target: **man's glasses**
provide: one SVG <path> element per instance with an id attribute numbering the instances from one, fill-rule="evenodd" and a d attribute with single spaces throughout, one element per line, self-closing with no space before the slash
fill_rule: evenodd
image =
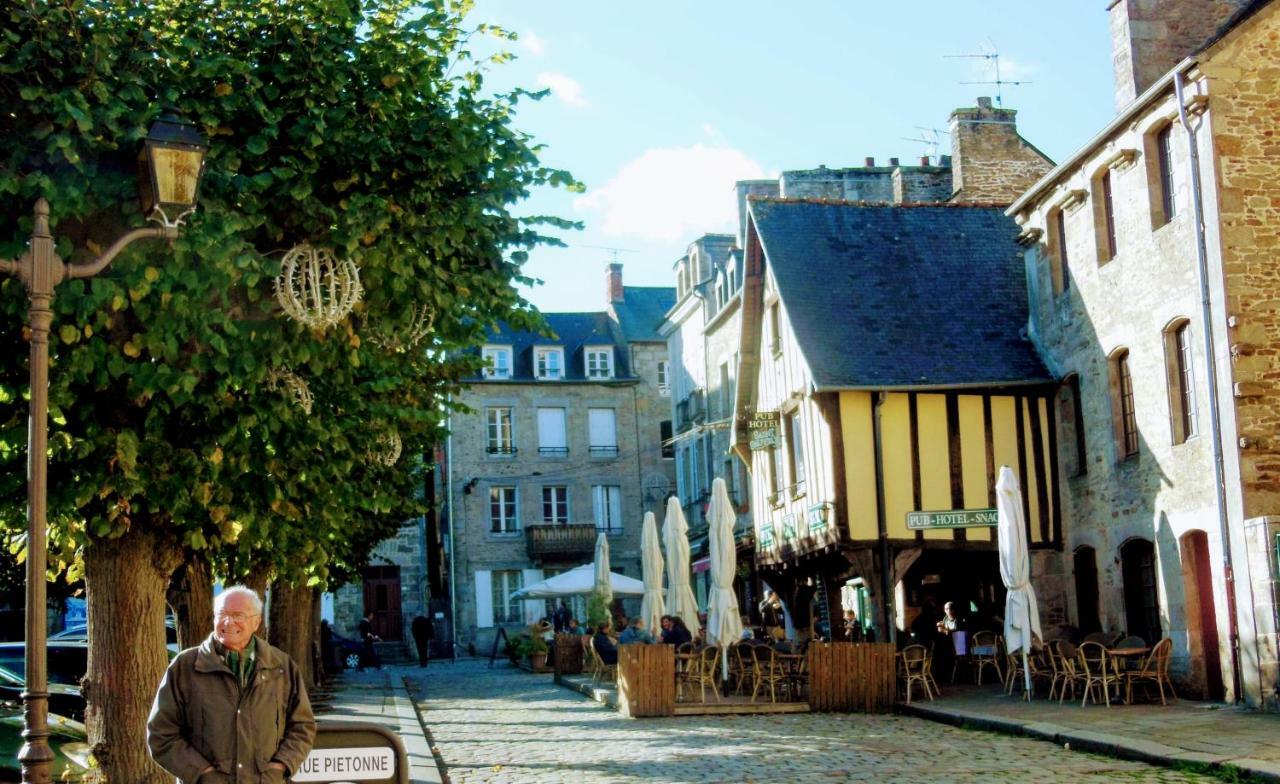
<path id="1" fill-rule="evenodd" d="M 220 620 L 228 620 L 240 624 L 245 623 L 251 619 L 258 617 L 258 613 L 227 613 L 219 612 L 214 616 Z"/>

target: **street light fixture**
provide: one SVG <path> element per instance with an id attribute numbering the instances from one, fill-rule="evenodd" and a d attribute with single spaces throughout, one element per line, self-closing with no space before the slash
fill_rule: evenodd
<path id="1" fill-rule="evenodd" d="M 49 227 L 49 203 L 41 197 L 34 206 L 34 226 L 27 251 L 17 260 L 0 260 L 0 272 L 21 279 L 28 292 L 30 337 L 30 406 L 28 460 L 28 515 L 26 577 L 25 639 L 24 744 L 17 757 L 22 765 L 22 781 L 31 784 L 50 784 L 53 754 L 49 744 L 46 645 L 47 641 L 46 534 L 48 395 L 48 346 L 53 313 L 51 307 L 54 289 L 64 279 L 89 278 L 108 266 L 123 249 L 135 241 L 146 238 L 177 238 L 183 218 L 194 210 L 207 145 L 192 125 L 167 112 L 153 125 L 143 146 L 140 190 L 145 215 L 161 225 L 135 229 L 124 234 L 94 260 L 81 264 L 67 264 L 58 256 Z"/>

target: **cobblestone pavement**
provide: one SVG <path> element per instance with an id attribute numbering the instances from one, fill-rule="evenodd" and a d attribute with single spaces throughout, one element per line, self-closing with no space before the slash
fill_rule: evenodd
<path id="1" fill-rule="evenodd" d="M 1042 741 L 957 728 L 910 717 L 814 714 L 629 719 L 554 684 L 548 676 L 535 676 L 499 663 L 489 670 L 483 660 L 461 660 L 456 663 L 433 663 L 427 671 L 409 671 L 406 679 L 452 784 L 502 784 L 668 782 L 771 784 L 854 781 L 899 782 L 1057 782 L 1061 781 L 1182 782 L 1216 781 L 1211 777 L 1070 751 Z"/>

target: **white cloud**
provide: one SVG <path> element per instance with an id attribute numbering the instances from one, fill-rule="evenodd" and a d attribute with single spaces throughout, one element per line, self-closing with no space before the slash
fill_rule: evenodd
<path id="1" fill-rule="evenodd" d="M 537 75 L 536 82 L 539 87 L 550 89 L 554 95 L 566 104 L 572 106 L 586 106 L 587 102 L 583 95 L 583 90 L 581 84 L 567 75 L 551 72 L 544 72 Z"/>
<path id="2" fill-rule="evenodd" d="M 536 35 L 536 33 L 531 30 L 521 36 L 520 40 L 525 49 L 531 54 L 536 57 L 540 57 L 544 55 L 546 50 L 546 44 L 545 40 Z"/>
<path id="3" fill-rule="evenodd" d="M 733 187 L 736 180 L 762 178 L 763 169 L 739 150 L 727 147 L 711 147 L 697 144 L 691 147 L 650 149 L 626 164 L 608 182 L 573 203 L 576 210 L 600 214 L 596 224 L 605 235 L 638 237 L 663 242 L 690 241 L 703 233 L 736 229 L 736 205 Z"/>

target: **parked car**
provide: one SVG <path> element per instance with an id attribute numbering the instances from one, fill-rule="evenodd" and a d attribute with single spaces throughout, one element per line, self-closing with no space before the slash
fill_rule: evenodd
<path id="1" fill-rule="evenodd" d="M 50 641 L 58 640 L 81 641 L 88 641 L 87 624 L 77 624 L 66 628 L 48 637 Z M 171 617 L 166 617 L 166 645 L 173 655 L 178 652 L 176 625 Z"/>
<path id="2" fill-rule="evenodd" d="M 80 782 L 89 766 L 89 756 L 91 748 L 87 742 L 87 731 L 82 723 L 53 713 L 48 716 L 49 743 L 55 756 L 51 766 L 52 780 L 59 782 Z M 24 742 L 21 733 L 24 728 L 22 708 L 0 703 L 0 782 L 20 782 L 20 769 L 17 756 Z"/>
<path id="3" fill-rule="evenodd" d="M 340 667 L 348 669 L 356 669 L 361 666 L 363 646 L 361 642 L 332 633 L 333 655 Z"/>
<path id="4" fill-rule="evenodd" d="M 86 701 L 77 686 L 51 682 L 47 684 L 49 695 L 48 700 L 49 712 L 61 715 L 79 721 L 84 721 Z M 25 688 L 25 682 L 22 676 L 4 667 L 0 667 L 0 701 L 21 704 L 21 695 Z"/>
<path id="5" fill-rule="evenodd" d="M 78 688 L 81 681 L 87 671 L 88 644 L 84 641 L 68 640 L 49 641 L 46 646 L 47 678 L 49 683 L 55 683 Z M 9 671 L 21 680 L 25 678 L 25 642 L 20 642 L 0 643 L 0 667 Z"/>

